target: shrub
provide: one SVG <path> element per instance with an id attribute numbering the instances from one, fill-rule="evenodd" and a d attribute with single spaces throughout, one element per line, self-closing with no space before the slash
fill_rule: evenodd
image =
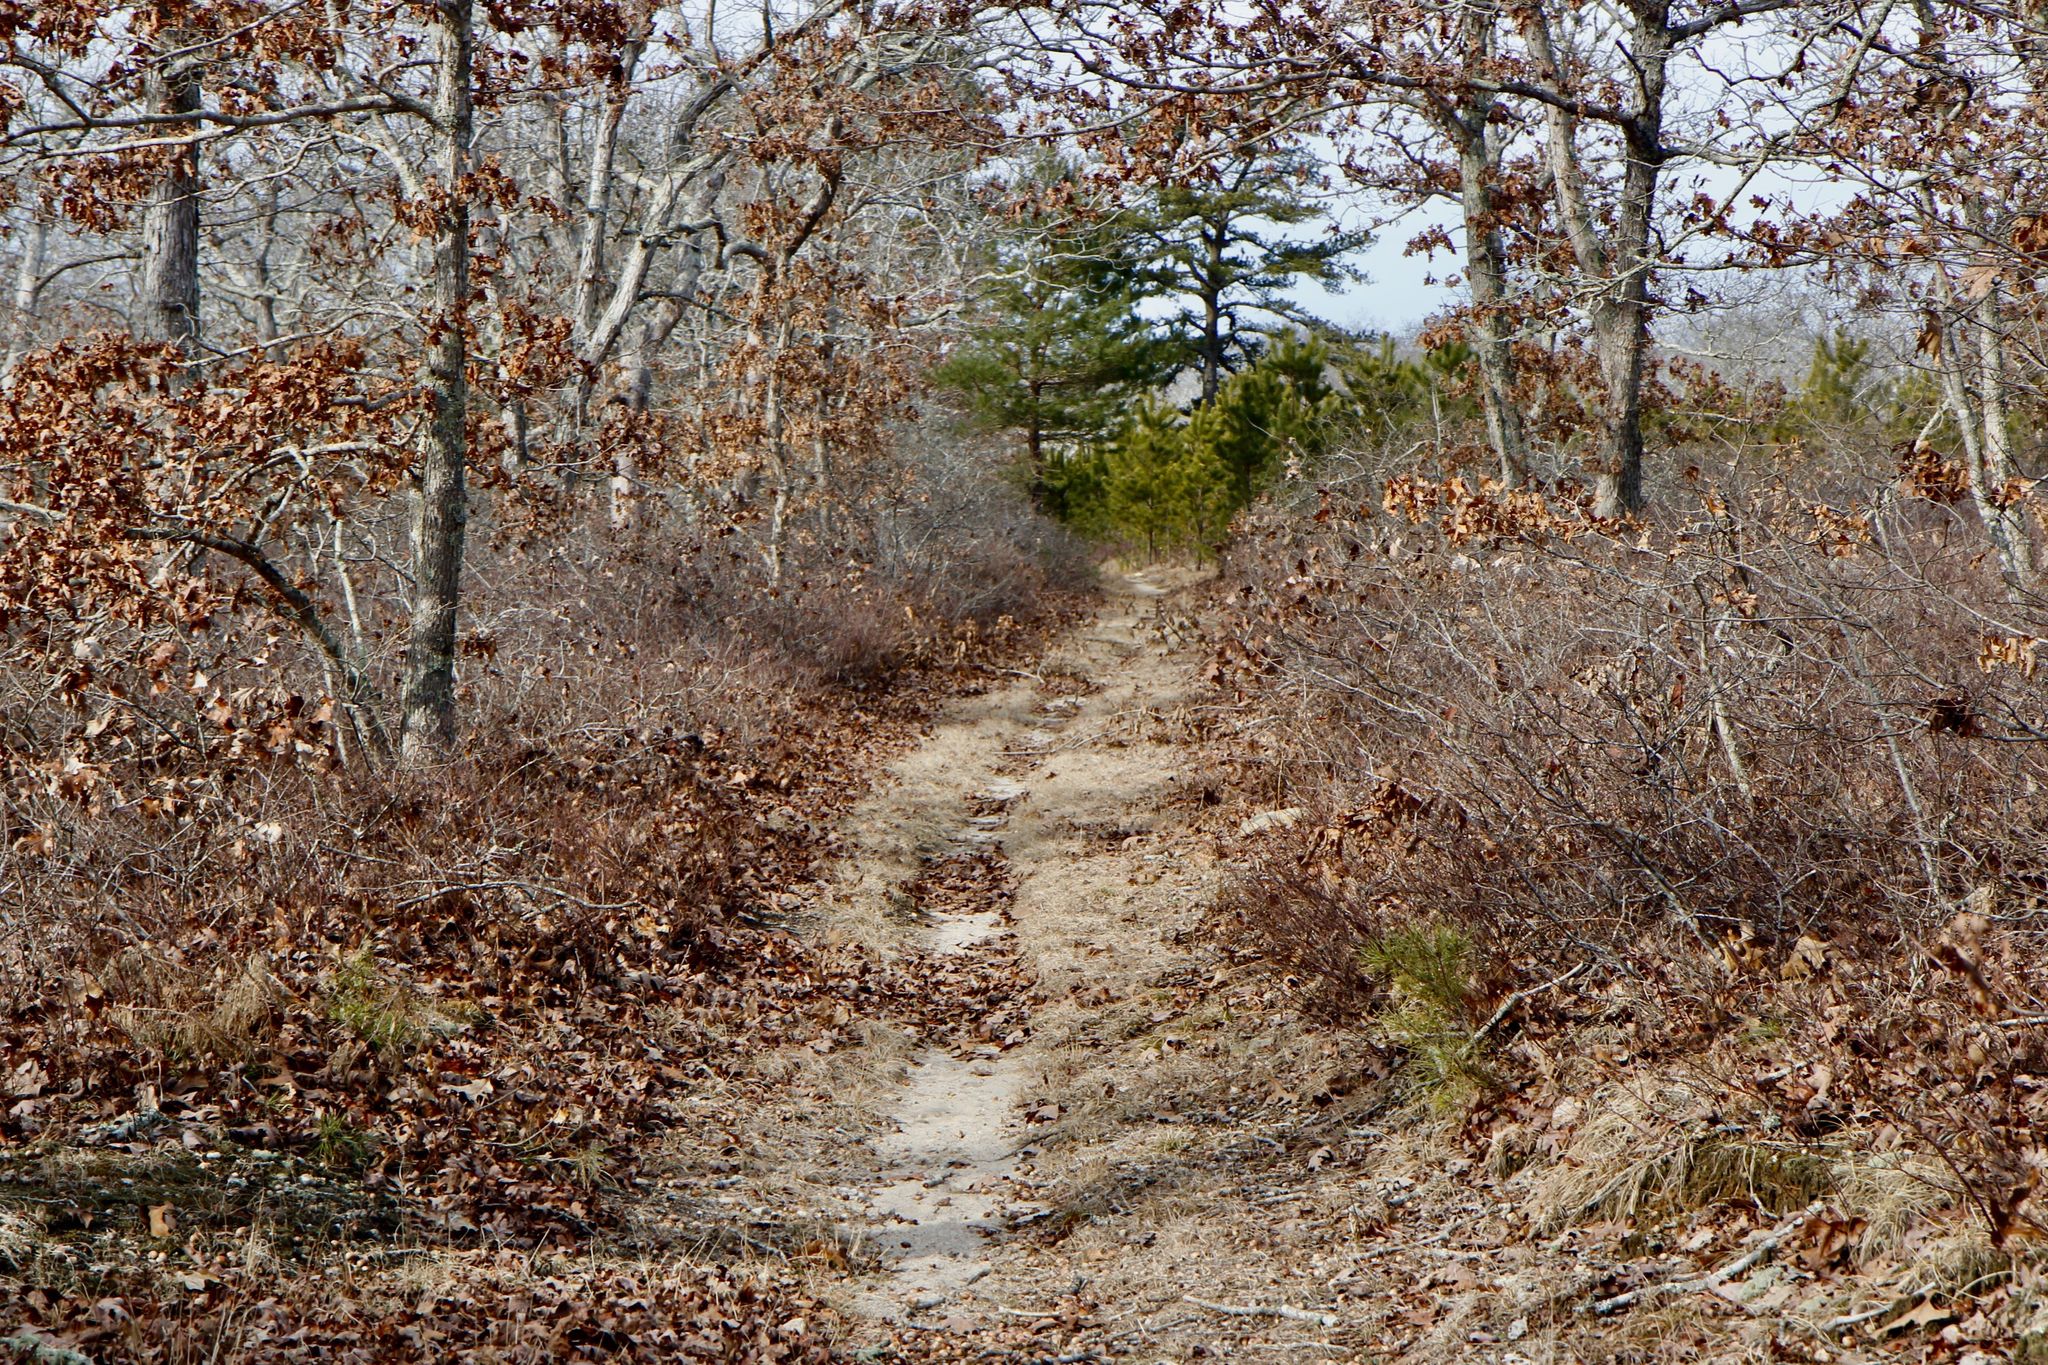
<path id="1" fill-rule="evenodd" d="M 1695 490 L 1692 514 L 1618 533 L 1583 520 L 1568 497 L 1406 478 L 1372 499 L 1336 489 L 1318 519 L 1261 514 L 1234 552 L 1227 680 L 1286 716 L 1263 771 L 1315 816 L 1271 843 L 1224 903 L 1236 931 L 1356 1009 L 1393 979 L 1429 1008 L 1407 1022 L 1432 1047 L 1451 1036 L 1448 982 L 1429 973 L 1431 934 L 1459 944 L 1472 1014 L 1513 1002 L 1525 1024 L 1570 1007 L 1571 991 L 1508 999 L 1578 967 L 1636 1061 L 1683 1054 L 1721 1078 L 1728 1108 L 1791 1138 L 1819 1139 L 1860 1115 L 1950 1163 L 1995 1231 L 2019 1226 L 2038 1102 L 2028 1078 L 2048 1060 L 2040 1028 L 1990 1026 L 2048 988 L 2034 908 L 2048 879 L 2048 720 L 2029 660 L 2048 627 L 2038 599 L 2011 597 L 1951 508 L 1892 497 L 1884 508 L 1826 503 L 1784 485 Z"/>
<path id="2" fill-rule="evenodd" d="M 1231 518 L 1287 463 L 1301 464 L 1320 455 L 1340 403 L 1324 380 L 1329 352 L 1319 343 L 1284 337 L 1247 369 L 1227 379 L 1212 402 L 1184 415 L 1156 399 L 1144 402 L 1106 439 L 1049 462 L 1044 478 L 1048 504 L 1084 535 L 1144 544 L 1148 553 L 1175 551 L 1213 552 L 1222 542 Z"/>
<path id="3" fill-rule="evenodd" d="M 1477 1035 L 1471 1009 L 1474 991 L 1470 940 L 1461 930 L 1447 925 L 1391 926 L 1360 948 L 1361 964 L 1388 990 L 1393 1006 L 1379 1015 L 1377 1025 L 1405 1057 L 1408 1074 L 1433 1105 L 1445 1109 L 1462 1108 L 1481 1093 L 1490 1078 L 1480 1059 L 1482 1040 Z"/>

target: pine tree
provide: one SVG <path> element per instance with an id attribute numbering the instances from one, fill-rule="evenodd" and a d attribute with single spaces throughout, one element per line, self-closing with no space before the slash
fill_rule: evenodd
<path id="1" fill-rule="evenodd" d="M 1464 427 L 1482 419 L 1480 401 L 1472 381 L 1477 352 L 1463 341 L 1450 341 L 1412 355 L 1401 355 L 1392 336 L 1359 339 L 1339 347 L 1333 363 L 1345 400 L 1345 410 L 1356 430 L 1374 441 L 1390 439 L 1400 433 Z"/>
<path id="2" fill-rule="evenodd" d="M 1809 371 L 1799 393 L 1787 403 L 1776 434 L 1782 442 L 1840 439 L 1845 433 L 1874 433 L 1885 445 L 1897 445 L 1914 439 L 1941 401 L 1937 388 L 1927 377 L 1910 372 L 1904 376 L 1881 370 L 1873 358 L 1871 341 L 1837 327 L 1832 336 L 1821 336 L 1815 340 Z M 1945 419 L 1933 434 L 1945 441 L 1954 428 Z"/>
<path id="3" fill-rule="evenodd" d="M 991 271 L 977 305 L 970 338 L 937 372 L 938 383 L 962 393 L 977 424 L 985 429 L 1015 431 L 1022 436 L 1032 478 L 1042 498 L 1053 492 L 1049 477 L 1055 451 L 1103 436 L 1138 396 L 1161 384 L 1171 370 L 1172 354 L 1138 311 L 1137 273 L 1123 250 L 1123 232 L 1115 226 L 1042 214 L 1027 220 L 995 247 Z M 1040 191 L 1073 175 L 1069 166 L 1051 160 L 1036 170 Z"/>
<path id="4" fill-rule="evenodd" d="M 1115 535 L 1144 540 L 1149 553 L 1178 548 L 1211 548 L 1219 542 L 1235 506 L 1231 497 L 1231 474 L 1210 444 L 1190 440 L 1188 424 L 1169 405 L 1147 400 L 1102 450 L 1104 501 L 1102 520 Z"/>
<path id="5" fill-rule="evenodd" d="M 1363 277 L 1347 260 L 1371 240 L 1362 231 L 1331 231 L 1307 235 L 1294 231 L 1325 217 L 1312 195 L 1316 169 L 1305 155 L 1263 152 L 1227 162 L 1213 185 L 1172 185 L 1157 190 L 1146 207 L 1132 216 L 1128 228 L 1143 257 L 1143 289 L 1179 304 L 1169 325 L 1180 341 L 1185 359 L 1200 370 L 1202 405 L 1214 402 L 1226 375 L 1240 371 L 1256 359 L 1276 329 L 1319 324 L 1287 295 L 1302 280 L 1338 289 Z"/>
<path id="6" fill-rule="evenodd" d="M 1219 389 L 1215 400 L 1190 415 L 1184 441 L 1209 453 L 1226 474 L 1231 510 L 1249 505 L 1271 472 L 1289 458 L 1306 463 L 1324 452 L 1330 424 L 1342 405 L 1325 380 L 1328 350 L 1318 342 L 1282 336 L 1253 366 L 1231 377 Z"/>
<path id="7" fill-rule="evenodd" d="M 1221 385 L 1215 402 L 1185 415 L 1157 399 L 1142 402 L 1108 439 L 1056 459 L 1049 468 L 1064 519 L 1085 534 L 1144 542 L 1149 552 L 1170 549 L 1214 550 L 1222 542 L 1232 516 L 1252 501 L 1275 469 L 1288 460 L 1310 461 L 1323 453 L 1343 402 L 1324 381 L 1329 355 L 1322 343 L 1282 337 L 1257 362 Z"/>

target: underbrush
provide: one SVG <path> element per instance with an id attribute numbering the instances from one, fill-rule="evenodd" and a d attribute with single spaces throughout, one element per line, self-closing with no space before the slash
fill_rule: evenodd
<path id="1" fill-rule="evenodd" d="M 461 1257 L 429 1254 L 408 1255 L 395 1283 L 374 1256 L 343 1260 L 326 1291 L 301 1302 L 281 1301 L 269 1264 L 220 1264 L 166 1283 L 127 1271 L 115 1277 L 111 1294 L 61 1339 L 28 1328 L 0 1338 L 11 1359 L 57 1365 L 104 1359 L 256 1359 L 306 1362 L 576 1360 L 817 1363 L 834 1359 L 828 1313 L 787 1275 L 757 1278 L 681 1263 L 594 1265 L 581 1259 L 505 1252 Z M 223 1313 L 221 1305 L 239 1301 L 244 1307 Z"/>
<path id="2" fill-rule="evenodd" d="M 1398 478 L 1377 489 L 1331 489 L 1313 517 L 1268 510 L 1251 519 L 1225 570 L 1230 617 L 1215 677 L 1278 719 L 1236 756 L 1248 780 L 1307 817 L 1244 836 L 1241 873 L 1221 905 L 1224 932 L 1312 983 L 1321 1009 L 1374 1021 L 1419 1084 L 1481 1134 L 1536 1134 L 1510 1166 L 1556 1159 L 1617 1095 L 1655 1092 L 1657 1077 L 1685 1076 L 1683 1100 L 1633 1113 L 1611 1138 L 1630 1160 L 1577 1198 L 1555 1190 L 1559 1218 L 1652 1215 L 1657 1206 L 1744 1202 L 1775 1211 L 1842 1194 L 1845 1170 L 1932 1169 L 1940 1197 L 1888 1207 L 1967 1209 L 1994 1245 L 2037 1233 L 2038 1150 L 2048 1073 L 2042 897 L 2048 886 L 2048 710 L 2033 668 L 2048 603 L 2002 584 L 1980 533 L 1957 509 L 1890 486 L 1866 504 L 1830 503 L 1785 486 L 1693 488 L 1691 507 L 1644 526 L 1594 523 L 1565 497 Z"/>
<path id="3" fill-rule="evenodd" d="M 250 608 L 144 650 L 120 621 L 90 623 L 92 675 L 67 691 L 24 667 L 7 674 L 5 841 L 0 850 L 0 1148 L 105 1155 L 110 1190 L 161 1147 L 206 1154 L 209 1172 L 272 1159 L 379 1215 L 333 1243 L 269 1235 L 318 1260 L 399 1227 L 422 1243 L 455 1247 L 575 1245 L 611 1227 L 643 1183 L 656 1136 L 707 1119 L 687 1102 L 698 1080 L 728 1076 L 743 1091 L 752 1052 L 834 1037 L 851 1013 L 920 1001 L 918 989 L 854 948 L 808 946 L 778 927 L 809 891 L 833 849 L 830 822 L 941 697 L 1022 650 L 1080 594 L 1087 565 L 1030 524 L 980 516 L 949 529 L 921 523 L 926 560 L 914 564 L 861 530 L 865 551 L 796 536 L 785 582 L 773 583 L 725 537 L 697 543 L 676 523 L 616 534 L 502 537 L 476 564 L 461 678 L 469 730 L 456 756 L 410 772 L 371 764 L 349 717 L 326 698 L 318 659 Z M 163 1228 L 194 1200 L 172 1194 L 155 1203 L 107 1195 L 97 1227 L 45 1230 L 48 1239 L 113 1236 L 125 1247 L 60 1287 L 0 1265 L 10 1300 L 32 1294 L 34 1325 L 70 1323 L 99 1299 L 140 1304 L 183 1292 L 136 1268 L 186 1239 Z M 36 1164 L 0 1183 L 0 1208 L 96 1198 L 84 1184 L 59 1193 Z M 368 653 L 387 672 L 402 634 L 391 603 L 367 599 L 360 619 Z M 291 1207 L 213 1200 L 244 1250 Z M 222 1334 L 228 1332 L 237 1294 L 208 1290 L 186 1306 Z M 229 1254 L 207 1244 L 175 1254 L 162 1273 Z M 800 1326 L 784 1359 L 806 1358 Z"/>

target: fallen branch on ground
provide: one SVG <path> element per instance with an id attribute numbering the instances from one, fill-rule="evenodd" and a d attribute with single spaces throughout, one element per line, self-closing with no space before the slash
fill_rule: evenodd
<path id="1" fill-rule="evenodd" d="M 1821 1325 L 1820 1330 L 1825 1334 L 1832 1335 L 1884 1315 L 1896 1308 L 1896 1300 L 1889 1300 L 1875 1307 L 1860 1312 L 1838 1316 Z"/>
<path id="2" fill-rule="evenodd" d="M 1325 1327 L 1336 1326 L 1338 1321 L 1335 1315 L 1281 1305 L 1231 1305 L 1204 1300 L 1191 1295 L 1185 1295 L 1183 1301 L 1208 1310 L 1232 1316 L 1257 1317 L 1271 1317 L 1312 1323 Z"/>
<path id="3" fill-rule="evenodd" d="M 1587 970 L 1589 963 L 1582 962 L 1565 973 L 1543 984 L 1513 993 L 1502 1004 L 1472 1035 L 1471 1042 L 1477 1044 L 1506 1019 L 1522 1002 L 1566 983 Z"/>
<path id="4" fill-rule="evenodd" d="M 1817 1201 L 1780 1224 L 1741 1257 L 1703 1276 L 1646 1285 L 1636 1290 L 1595 1302 L 1590 1310 L 1594 1315 L 1604 1316 L 1650 1298 L 1668 1295 L 1680 1295 L 1697 1291 L 1717 1292 L 1726 1281 L 1744 1273 L 1764 1260 L 1787 1238 L 1824 1206 Z"/>

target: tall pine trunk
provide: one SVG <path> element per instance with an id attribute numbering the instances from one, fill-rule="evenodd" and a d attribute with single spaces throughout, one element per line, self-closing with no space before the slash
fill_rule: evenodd
<path id="1" fill-rule="evenodd" d="M 454 675 L 458 607 L 467 518 L 466 469 L 468 239 L 467 186 L 472 129 L 471 82 L 472 0 L 436 0 L 434 15 L 437 73 L 431 120 L 438 153 L 436 193 L 440 195 L 434 232 L 431 307 L 425 334 L 424 381 L 432 402 L 431 421 L 423 434 L 417 472 L 418 483 L 413 552 L 414 591 L 402 703 L 402 755 L 413 764 L 445 752 L 454 742 L 456 721 Z"/>
<path id="2" fill-rule="evenodd" d="M 1219 392 L 1223 366 L 1222 297 L 1224 268 L 1225 229 L 1218 227 L 1213 232 L 1206 222 L 1200 232 L 1205 254 L 1198 276 L 1203 314 L 1203 328 L 1201 346 L 1201 406 L 1213 404 Z"/>

